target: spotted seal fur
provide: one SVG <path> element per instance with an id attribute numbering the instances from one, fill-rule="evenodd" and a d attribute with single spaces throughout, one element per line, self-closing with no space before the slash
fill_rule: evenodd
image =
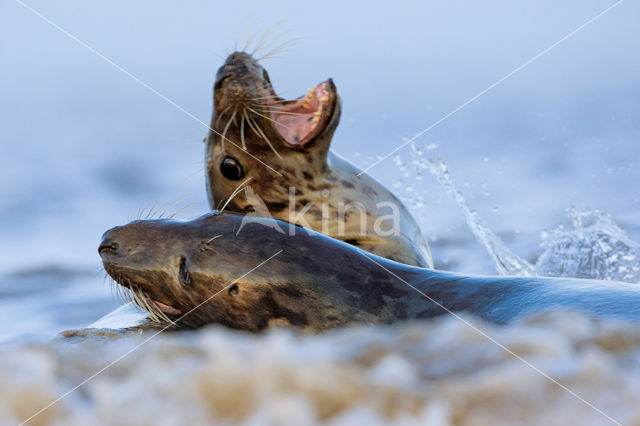
<path id="1" fill-rule="evenodd" d="M 340 118 L 341 105 L 335 85 L 331 79 L 314 86 L 306 95 L 294 100 L 284 100 L 275 93 L 266 70 L 249 54 L 235 51 L 218 70 L 214 87 L 213 114 L 206 143 L 205 159 L 208 197 L 212 208 L 217 209 L 228 200 L 241 182 L 250 178 L 250 186 L 267 209 L 264 213 L 281 220 L 310 228 L 384 257 L 411 265 L 434 267 L 429 247 L 418 225 L 404 205 L 384 186 L 331 151 L 330 144 Z M 225 209 L 238 212 L 257 211 L 250 197 L 240 194 L 230 201 Z"/>

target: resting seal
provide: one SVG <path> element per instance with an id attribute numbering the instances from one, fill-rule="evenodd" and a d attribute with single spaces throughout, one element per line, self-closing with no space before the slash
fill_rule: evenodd
<path id="1" fill-rule="evenodd" d="M 428 245 L 418 225 L 403 204 L 381 184 L 366 174 L 356 176 L 359 170 L 329 150 L 332 137 L 340 119 L 340 103 L 334 82 L 330 79 L 310 89 L 306 96 L 293 100 L 285 100 L 276 95 L 266 71 L 251 55 L 236 51 L 228 57 L 225 63 L 218 71 L 214 87 L 213 114 L 207 139 L 205 157 L 208 198 L 212 209 L 219 209 L 245 179 L 251 178 L 250 186 L 266 208 L 264 213 L 281 220 L 313 229 L 381 256 L 411 265 L 434 267 Z M 243 194 L 231 199 L 226 209 L 238 212 L 257 211 L 255 204 Z M 399 226 L 391 233 L 392 220 Z"/>
<path id="2" fill-rule="evenodd" d="M 196 327 L 211 323 L 218 323 L 232 328 L 257 331 L 273 325 L 294 325 L 313 332 L 354 323 L 378 324 L 410 319 L 435 317 L 449 311 L 467 311 L 492 322 L 505 323 L 523 315 L 552 310 L 569 309 L 582 311 L 594 317 L 610 317 L 640 321 L 640 288 L 631 284 L 575 279 L 524 277 L 477 277 L 413 267 L 385 259 L 319 233 L 298 227 L 293 236 L 278 231 L 278 227 L 294 226 L 273 219 L 261 218 L 248 221 L 241 215 L 214 212 L 191 221 L 161 219 L 137 221 L 106 231 L 99 249 L 105 269 L 119 284 L 135 291 L 142 306 L 184 327 Z"/>

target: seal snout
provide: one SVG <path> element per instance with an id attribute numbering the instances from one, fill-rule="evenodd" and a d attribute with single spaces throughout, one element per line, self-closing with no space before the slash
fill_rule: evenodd
<path id="1" fill-rule="evenodd" d="M 102 241 L 99 246 L 98 251 L 101 257 L 103 258 L 108 255 L 114 255 L 118 253 L 120 249 L 120 245 L 115 238 L 111 237 L 106 233 Z"/>

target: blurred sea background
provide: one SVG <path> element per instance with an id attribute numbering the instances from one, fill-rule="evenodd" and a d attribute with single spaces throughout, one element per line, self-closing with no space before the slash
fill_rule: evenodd
<path id="1" fill-rule="evenodd" d="M 296 98 L 318 82 L 332 76 L 343 101 L 342 119 L 331 145 L 336 152 L 363 169 L 539 54 L 611 5 L 608 1 L 471 2 L 443 0 L 423 2 L 367 3 L 324 1 L 319 3 L 279 2 L 100 2 L 30 0 L 26 4 L 207 124 L 212 113 L 212 87 L 216 72 L 226 55 L 279 22 L 270 46 L 292 41 L 291 46 L 263 63 L 279 95 Z M 207 212 L 203 162 L 206 127 L 14 1 L 0 3 L 0 170 L 0 345 L 8 347 L 48 341 L 62 330 L 84 327 L 119 306 L 105 280 L 97 250 L 103 232 L 154 208 L 187 220 Z M 640 3 L 624 1 L 417 139 L 415 144 L 425 158 L 442 160 L 469 207 L 514 253 L 534 264 L 545 249 L 542 238 L 562 226 L 573 229 L 569 209 L 604 212 L 635 242 L 640 241 L 640 77 Z M 438 268 L 474 274 L 497 274 L 493 260 L 468 225 L 463 209 L 431 173 L 415 174 L 410 145 L 368 172 L 401 195 L 419 219 Z M 55 355 L 46 355 L 44 364 L 55 364 Z M 424 418 L 439 419 L 437 407 Z M 22 359 L 21 352 L 10 352 L 10 359 Z"/>

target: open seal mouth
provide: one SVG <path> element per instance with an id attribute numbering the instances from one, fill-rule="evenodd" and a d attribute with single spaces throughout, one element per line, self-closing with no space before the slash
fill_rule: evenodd
<path id="1" fill-rule="evenodd" d="M 306 95 L 294 100 L 286 100 L 278 97 L 273 89 L 271 89 L 272 96 L 267 98 L 266 104 L 277 131 L 286 142 L 293 146 L 303 146 L 319 135 L 326 126 L 334 111 L 337 98 L 335 84 L 329 79 L 309 89 Z"/>
<path id="2" fill-rule="evenodd" d="M 335 85 L 331 79 L 322 82 L 313 87 L 304 95 L 296 99 L 286 100 L 277 95 L 266 71 L 251 55 L 243 52 L 235 52 L 228 57 L 224 64 L 218 71 L 214 88 L 214 125 L 221 138 L 223 149 L 226 135 L 231 134 L 241 141 L 243 149 L 246 149 L 246 139 L 252 132 L 258 140 L 264 140 L 278 156 L 276 145 L 272 144 L 274 137 L 281 139 L 283 143 L 292 148 L 302 148 L 309 144 L 325 130 L 338 109 L 339 102 Z"/>

